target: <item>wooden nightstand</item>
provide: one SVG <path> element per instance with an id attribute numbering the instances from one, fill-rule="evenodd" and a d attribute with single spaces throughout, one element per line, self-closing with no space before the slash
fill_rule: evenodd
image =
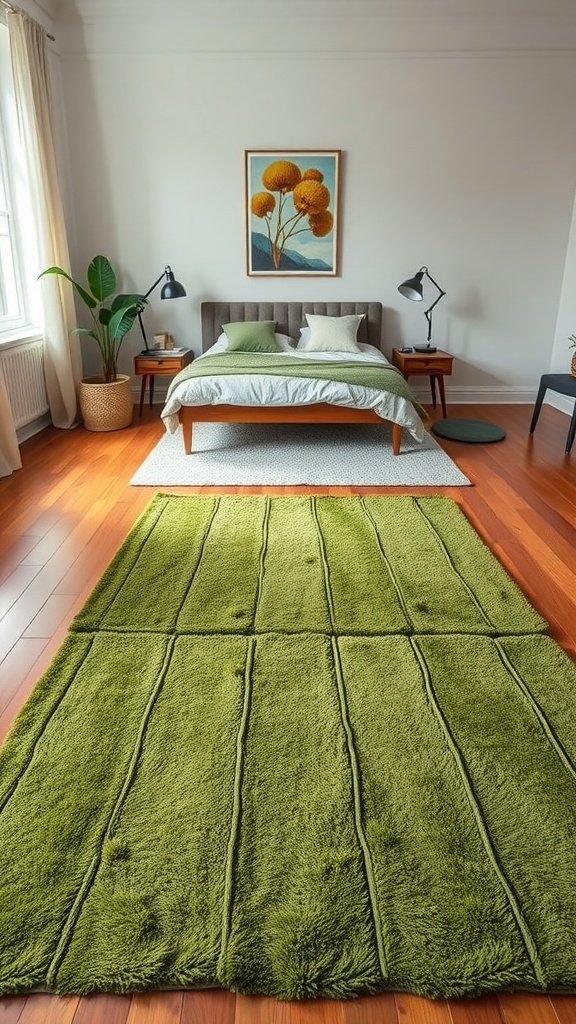
<path id="1" fill-rule="evenodd" d="M 156 355 L 140 354 L 134 357 L 134 371 L 136 375 L 142 375 L 139 415 L 142 415 L 147 380 L 150 379 L 149 392 L 149 403 L 151 408 L 153 404 L 154 381 L 155 375 L 168 376 L 174 376 L 194 359 L 193 350 L 187 349 L 177 355 Z"/>
<path id="2" fill-rule="evenodd" d="M 444 386 L 444 376 L 450 376 L 452 372 L 453 356 L 446 352 L 441 350 L 428 354 L 424 352 L 403 352 L 398 349 L 392 349 L 392 362 L 400 371 L 407 380 L 410 375 L 425 375 L 429 377 L 431 389 L 433 409 L 436 409 L 436 383 L 437 381 L 444 419 L 447 415 Z"/>

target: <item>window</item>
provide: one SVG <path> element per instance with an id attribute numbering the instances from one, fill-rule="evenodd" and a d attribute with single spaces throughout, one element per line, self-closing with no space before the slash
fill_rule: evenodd
<path id="1" fill-rule="evenodd" d="M 34 321 L 38 322 L 37 301 L 38 290 L 36 285 L 34 231 L 29 192 L 19 138 L 13 88 L 7 25 L 0 21 L 0 342 L 30 333 Z"/>

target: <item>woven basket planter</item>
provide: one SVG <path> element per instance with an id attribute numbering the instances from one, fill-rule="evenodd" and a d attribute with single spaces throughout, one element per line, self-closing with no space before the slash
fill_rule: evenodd
<path id="1" fill-rule="evenodd" d="M 572 356 L 571 363 L 571 373 L 575 378 L 576 376 L 576 353 Z"/>
<path id="2" fill-rule="evenodd" d="M 79 386 L 79 400 L 84 426 L 91 431 L 109 431 L 121 429 L 130 425 L 133 414 L 133 399 L 131 387 L 131 380 L 129 376 L 120 374 L 115 381 L 106 383 L 102 376 L 93 376 L 82 379 Z"/>

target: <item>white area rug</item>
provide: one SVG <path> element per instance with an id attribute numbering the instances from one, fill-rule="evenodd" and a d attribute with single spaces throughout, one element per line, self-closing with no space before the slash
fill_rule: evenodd
<path id="1" fill-rule="evenodd" d="M 400 456 L 392 454 L 391 429 L 388 425 L 345 425 L 197 423 L 193 430 L 193 455 L 185 456 L 181 431 L 173 435 L 164 435 L 139 468 L 129 483 L 136 485 L 178 486 L 195 485 L 289 485 L 296 484 L 343 485 L 421 485 L 439 486 L 470 485 L 469 481 L 429 433 L 420 445 L 404 430 Z"/>

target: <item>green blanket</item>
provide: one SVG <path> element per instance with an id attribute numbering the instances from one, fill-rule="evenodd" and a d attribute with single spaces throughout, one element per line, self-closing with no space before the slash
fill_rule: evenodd
<path id="1" fill-rule="evenodd" d="M 201 376 L 258 374 L 307 378 L 316 378 L 329 381 L 342 382 L 386 391 L 410 401 L 422 419 L 427 419 L 427 413 L 419 403 L 402 375 L 395 367 L 378 362 L 359 362 L 352 360 L 333 362 L 309 359 L 304 360 L 296 359 L 289 354 L 263 355 L 256 353 L 222 353 L 217 355 L 207 356 L 189 365 L 176 375 L 169 388 L 167 397 L 170 398 L 176 386 L 186 380 Z"/>

